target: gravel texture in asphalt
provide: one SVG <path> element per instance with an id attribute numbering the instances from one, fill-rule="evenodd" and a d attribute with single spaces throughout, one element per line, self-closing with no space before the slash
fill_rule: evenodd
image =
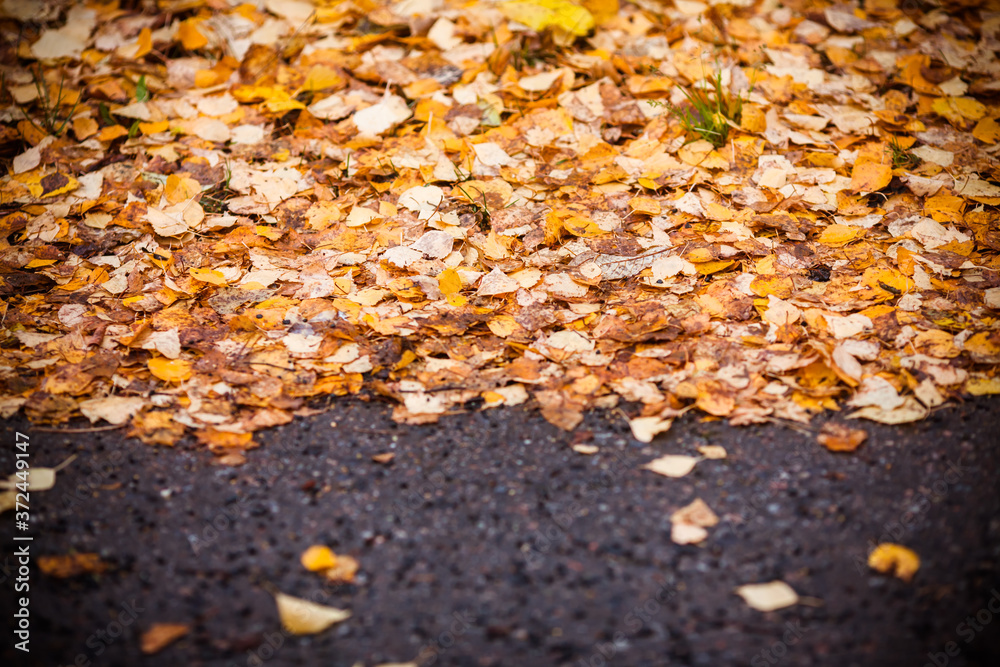
<path id="1" fill-rule="evenodd" d="M 189 440 L 171 449 L 149 447 L 123 436 L 123 431 L 65 434 L 40 430 L 19 418 L 2 423 L 1 471 L 14 472 L 15 431 L 30 435 L 32 465 L 53 466 L 75 454 L 52 490 L 31 495 L 31 556 L 95 552 L 110 566 L 106 572 L 58 579 L 32 568 L 30 579 L 30 655 L 15 650 L 11 631 L 3 640 L 4 665 L 302 665 L 345 666 L 414 661 L 422 665 L 707 665 L 871 665 L 1000 665 L 1000 401 L 981 399 L 936 412 L 924 422 L 895 428 L 862 422 L 870 438 L 856 453 L 834 454 L 817 444 L 814 432 L 777 425 L 738 428 L 688 415 L 649 445 L 636 442 L 618 413 L 591 413 L 577 434 L 561 432 L 527 409 L 498 409 L 446 417 L 433 426 L 394 425 L 384 404 L 339 401 L 327 412 L 262 433 L 243 467 L 224 467 Z M 272 590 L 351 610 L 354 617 L 318 635 L 299 638 L 282 633 Z M 332 585 L 299 564 L 302 552 L 315 543 L 358 558 L 362 570 L 353 585 Z M 921 568 L 911 583 L 870 571 L 865 564 L 869 548 L 879 540 L 903 544 L 920 554 Z M 670 514 L 699 497 L 722 519 L 700 546 L 671 542 Z M 784 580 L 801 595 L 800 604 L 767 614 L 750 608 L 733 591 L 742 584 Z M 701 461 L 687 477 L 669 480 L 640 467 L 663 453 L 692 454 L 706 443 L 726 447 L 728 459 Z M 0 515 L 3 568 L 0 610 L 12 631 L 17 571 L 14 513 Z M 140 635 L 156 623 L 187 623 L 190 633 L 153 656 L 140 653 Z M 600 448 L 592 457 L 574 452 L 569 445 L 584 442 Z M 390 464 L 375 463 L 374 454 L 396 453 Z"/>

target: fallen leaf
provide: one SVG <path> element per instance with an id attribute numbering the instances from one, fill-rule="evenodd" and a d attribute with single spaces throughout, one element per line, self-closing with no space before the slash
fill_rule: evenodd
<path id="1" fill-rule="evenodd" d="M 140 642 L 140 649 L 144 655 L 151 655 L 159 652 L 190 632 L 190 626 L 184 624 L 156 623 L 142 634 Z"/>
<path id="2" fill-rule="evenodd" d="M 798 603 L 799 597 L 795 591 L 785 582 L 777 580 L 768 583 L 743 585 L 737 588 L 735 592 L 742 597 L 749 606 L 759 611 L 769 612 L 784 608 Z"/>
<path id="3" fill-rule="evenodd" d="M 906 547 L 891 543 L 881 543 L 869 554 L 868 563 L 869 567 L 879 572 L 892 574 L 906 582 L 910 582 L 920 567 L 920 560 L 918 554 Z"/>
<path id="4" fill-rule="evenodd" d="M 304 552 L 301 557 L 301 563 L 307 570 L 314 571 L 321 571 L 337 566 L 337 557 L 328 546 L 317 545 L 313 545 Z"/>
<path id="5" fill-rule="evenodd" d="M 351 612 L 323 605 L 278 592 L 274 595 L 282 625 L 290 633 L 296 635 L 307 635 L 316 634 L 325 630 L 333 625 L 344 621 L 351 617 Z"/>
<path id="6" fill-rule="evenodd" d="M 108 567 L 96 553 L 75 553 L 63 555 L 40 555 L 37 559 L 39 570 L 45 575 L 57 578 L 69 578 L 84 574 L 101 573 L 106 571 Z"/>
<path id="7" fill-rule="evenodd" d="M 830 422 L 823 425 L 821 432 L 817 437 L 818 442 L 831 451 L 853 452 L 867 439 L 867 432 L 861 429 L 852 429 L 843 425 L 838 424 Z"/>
<path id="8" fill-rule="evenodd" d="M 691 472 L 696 464 L 700 459 L 694 457 L 683 455 L 665 455 L 647 463 L 644 468 L 661 475 L 675 478 L 684 476 Z"/>

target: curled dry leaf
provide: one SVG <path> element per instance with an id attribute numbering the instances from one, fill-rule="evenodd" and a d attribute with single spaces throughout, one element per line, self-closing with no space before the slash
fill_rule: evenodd
<path id="1" fill-rule="evenodd" d="M 920 560 L 918 555 L 909 548 L 893 543 L 881 543 L 869 554 L 868 563 L 869 567 L 879 572 L 891 574 L 906 582 L 910 582 L 920 567 Z"/>
<path id="2" fill-rule="evenodd" d="M 818 442 L 831 451 L 842 452 L 854 452 L 867 438 L 867 432 L 861 429 L 852 429 L 843 425 L 829 422 L 824 424 L 817 438 Z"/>
<path id="3" fill-rule="evenodd" d="M 333 625 L 344 621 L 351 617 L 351 612 L 319 604 L 279 592 L 274 595 L 282 625 L 289 632 L 295 635 L 303 635 L 316 634 L 325 630 Z"/>

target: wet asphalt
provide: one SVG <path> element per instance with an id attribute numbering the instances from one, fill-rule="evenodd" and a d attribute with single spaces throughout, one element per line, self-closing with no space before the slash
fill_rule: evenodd
<path id="1" fill-rule="evenodd" d="M 30 556 L 99 553 L 107 571 L 61 578 L 40 572 L 32 559 L 27 592 L 19 592 L 15 513 L 0 514 L 0 610 L 5 620 L 2 659 L 6 665 L 344 666 L 415 662 L 419 665 L 631 666 L 684 665 L 991 666 L 1000 662 L 1000 400 L 979 399 L 936 411 L 922 423 L 893 427 L 861 422 L 870 438 L 856 453 L 831 453 L 815 442 L 822 417 L 806 428 L 775 424 L 738 428 L 688 415 L 649 445 L 634 440 L 620 412 L 591 413 L 576 433 L 561 432 L 528 409 L 509 408 L 453 415 L 427 426 L 397 426 L 386 404 L 343 400 L 324 412 L 256 435 L 260 445 L 241 467 L 225 467 L 189 438 L 173 448 L 154 448 L 124 437 L 125 430 L 67 434 L 42 430 L 19 417 L 0 423 L 0 472 L 14 472 L 16 431 L 29 435 L 32 466 L 53 466 L 75 454 L 50 491 L 31 493 Z M 352 618 L 318 635 L 299 637 L 282 632 L 272 594 L 275 590 L 352 611 Z M 676 545 L 670 539 L 670 514 L 699 497 L 722 519 L 701 545 Z M 299 564 L 302 551 L 317 543 L 359 559 L 362 569 L 353 584 L 333 584 Z M 910 584 L 866 568 L 867 551 L 878 542 L 900 543 L 920 554 L 921 568 Z M 784 580 L 800 594 L 800 604 L 773 612 L 755 611 L 732 591 L 742 584 Z M 693 454 L 706 443 L 726 447 L 728 459 L 701 461 L 687 477 L 669 480 L 640 467 L 663 453 Z M 186 624 L 190 632 L 155 655 L 142 655 L 139 637 L 157 622 Z M 15 604 L 29 595 L 30 654 L 15 649 Z M 600 448 L 590 457 L 570 449 L 581 442 Z M 396 455 L 387 465 L 371 458 L 388 452 Z"/>

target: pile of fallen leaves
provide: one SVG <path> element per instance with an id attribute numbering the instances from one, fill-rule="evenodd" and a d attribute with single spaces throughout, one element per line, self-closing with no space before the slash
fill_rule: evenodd
<path id="1" fill-rule="evenodd" d="M 691 406 L 737 425 L 775 419 L 808 421 L 813 414 L 847 405 L 859 416 L 894 424 L 915 420 L 953 397 L 1000 393 L 999 65 L 1000 3 L 956 0 L 941 3 L 703 2 L 516 0 L 509 2 L 266 0 L 258 5 L 227 0 L 80 3 L 3 0 L 1 149 L 7 173 L 0 179 L 0 413 L 55 424 L 79 415 L 124 425 L 145 442 L 170 445 L 190 427 L 207 446 L 237 462 L 257 429 L 287 422 L 324 396 L 377 393 L 395 399 L 397 420 L 423 424 L 455 410 L 535 402 L 552 423 L 572 430 L 588 409 L 629 401 L 634 434 L 646 442 Z M 709 120 L 724 133 L 692 132 L 690 100 L 714 89 L 741 103 Z"/>

